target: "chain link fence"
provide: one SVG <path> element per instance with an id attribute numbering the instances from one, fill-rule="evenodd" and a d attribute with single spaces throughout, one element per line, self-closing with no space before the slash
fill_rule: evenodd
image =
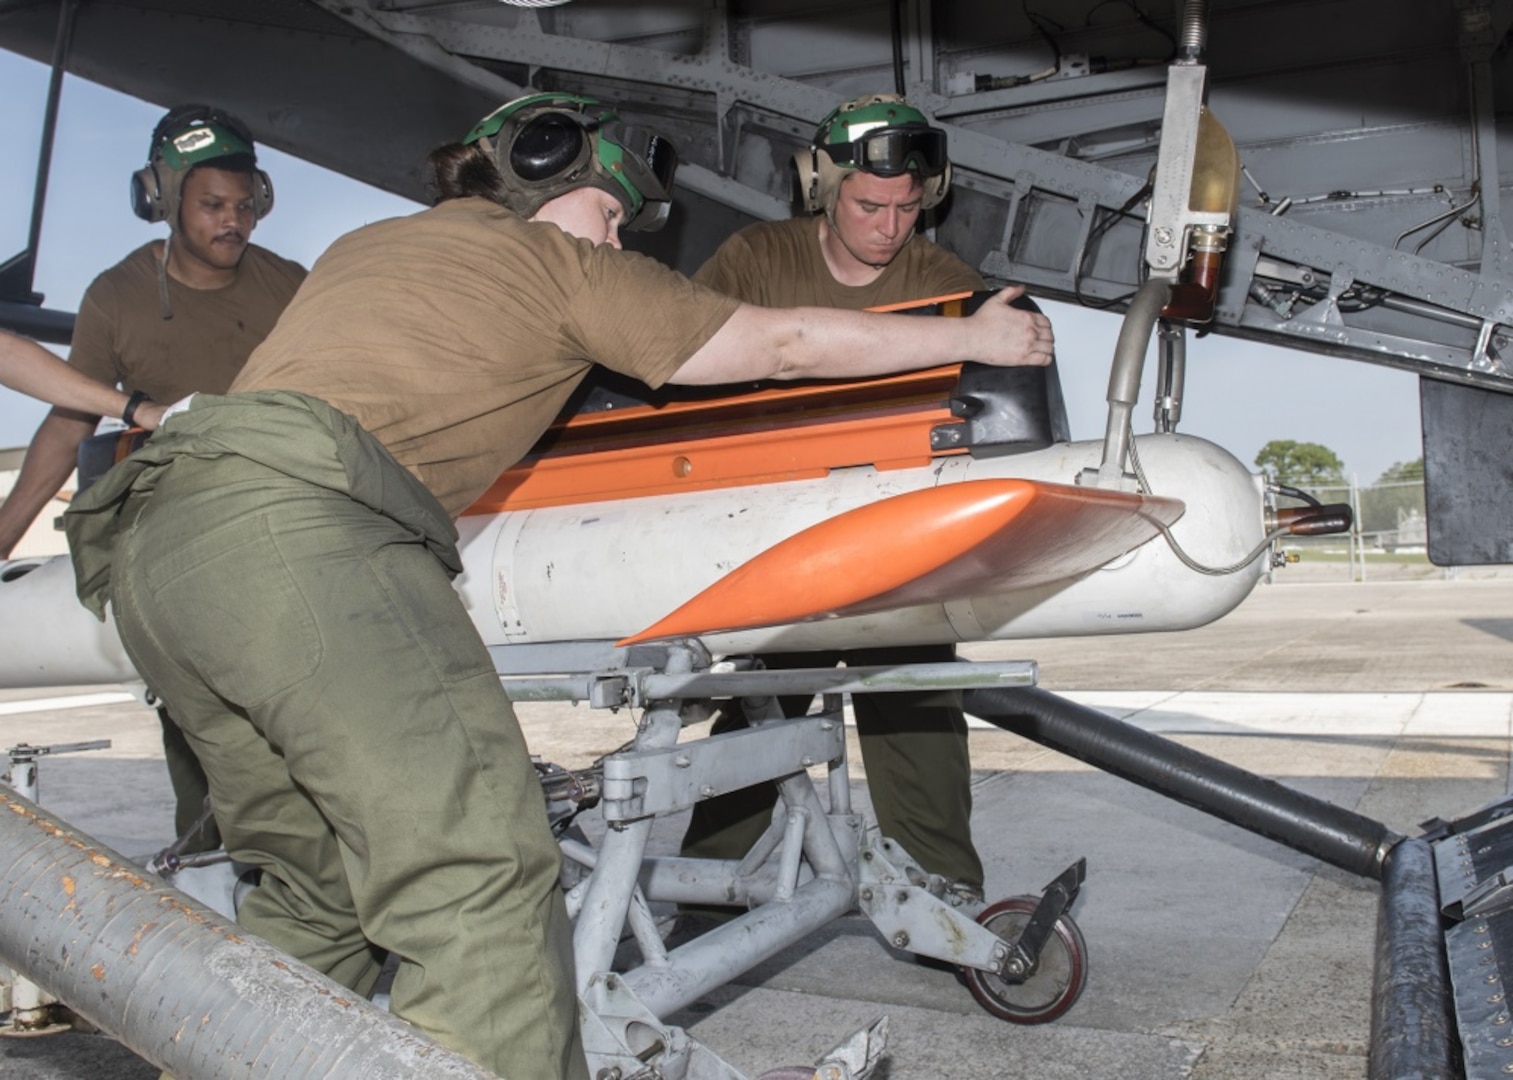
<path id="1" fill-rule="evenodd" d="M 1324 503 L 1346 503 L 1352 508 L 1354 523 L 1351 533 L 1316 537 L 1290 537 L 1282 543 L 1292 565 L 1278 572 L 1278 579 L 1298 578 L 1361 581 L 1389 578 L 1434 578 L 1458 576 L 1456 569 L 1430 565 L 1427 555 L 1428 540 L 1423 481 L 1411 480 L 1370 485 L 1346 484 L 1315 486 L 1295 485 Z"/>

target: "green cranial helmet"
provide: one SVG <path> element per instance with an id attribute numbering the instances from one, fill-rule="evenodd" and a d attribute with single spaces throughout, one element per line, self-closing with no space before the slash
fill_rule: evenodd
<path id="1" fill-rule="evenodd" d="M 548 201 L 583 186 L 594 186 L 617 197 L 626 209 L 625 229 L 648 231 L 660 228 L 667 219 L 677 158 L 673 144 L 665 136 L 623 121 L 612 107 L 588 96 L 543 92 L 511 101 L 477 123 L 462 142 L 479 145 L 492 154 L 503 180 L 507 207 L 529 219 Z"/>
<path id="2" fill-rule="evenodd" d="M 885 177 L 916 174 L 923 184 L 922 207 L 928 210 L 941 202 L 949 188 L 951 173 L 944 130 L 932 126 L 923 114 L 898 95 L 882 94 L 862 97 L 841 104 L 820 122 L 809 149 L 795 155 L 801 194 L 806 210 L 833 212 L 846 171 L 855 170 Z"/>
<path id="3" fill-rule="evenodd" d="M 255 145 L 248 129 L 237 118 L 207 105 L 183 105 L 170 110 L 158 124 L 151 135 L 147 165 L 133 173 L 131 188 L 132 211 L 148 222 L 167 221 L 173 229 L 178 229 L 182 187 L 187 176 L 196 166 L 221 164 L 229 169 L 252 175 L 254 215 L 261 220 L 273 206 L 273 187 L 267 174 L 256 167 Z"/>

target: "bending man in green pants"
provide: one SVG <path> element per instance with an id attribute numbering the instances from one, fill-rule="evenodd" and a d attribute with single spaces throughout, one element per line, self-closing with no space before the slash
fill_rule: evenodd
<path id="1" fill-rule="evenodd" d="M 766 306 L 813 305 L 859 310 L 985 289 L 983 279 L 960 259 L 915 232 L 919 216 L 945 198 L 950 178 L 945 133 L 896 95 L 872 95 L 843 103 L 820 124 L 808 151 L 795 156 L 801 197 L 811 216 L 749 226 L 725 241 L 693 279 L 747 302 Z M 960 692 L 856 694 L 853 703 L 868 785 L 881 832 L 897 840 L 929 872 L 945 878 L 949 901 L 970 906 L 983 902 L 983 867 L 970 835 L 970 761 Z M 770 823 L 777 792 L 771 783 L 701 801 L 696 807 L 682 846 L 685 856 L 741 859 Z M 955 648 L 942 645 L 763 656 L 768 669 L 823 666 L 843 661 L 857 666 L 952 661 Z M 724 711 L 715 719 L 714 735 L 746 726 L 745 717 Z M 783 698 L 784 715 L 804 715 L 809 698 Z"/>
<path id="2" fill-rule="evenodd" d="M 245 927 L 364 994 L 372 988 L 385 952 L 401 958 L 390 999 L 395 1014 L 498 1074 L 585 1078 L 558 854 L 533 766 L 490 658 L 450 581 L 460 570 L 453 519 L 532 446 L 596 362 L 654 385 L 879 373 L 968 356 L 1000 364 L 1048 364 L 1052 350 L 1045 321 L 997 300 L 963 321 L 752 307 L 695 284 L 648 258 L 619 251 L 618 230 L 659 225 L 668 210 L 675 155 L 663 136 L 628 124 L 595 99 L 546 93 L 507 104 L 432 157 L 437 206 L 357 230 L 334 243 L 225 397 L 197 395 L 169 412 L 154 438 L 82 496 L 66 516 L 81 597 L 98 615 L 110 600 L 124 645 L 148 685 L 170 700 L 207 773 L 229 852 L 264 872 L 237 915 Z"/>

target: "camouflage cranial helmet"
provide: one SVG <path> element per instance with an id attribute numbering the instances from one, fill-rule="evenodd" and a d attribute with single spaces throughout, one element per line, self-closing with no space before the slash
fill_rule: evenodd
<path id="1" fill-rule="evenodd" d="M 131 185 L 132 208 L 137 217 L 149 222 L 167 221 L 172 229 L 178 229 L 183 181 L 196 166 L 216 163 L 233 171 L 246 172 L 252 177 L 254 214 L 259 221 L 273 209 L 273 187 L 267 173 L 256 168 L 255 146 L 249 131 L 239 120 L 217 109 L 203 105 L 183 105 L 170 110 L 152 131 L 147 164 L 133 174 Z"/>
<path id="2" fill-rule="evenodd" d="M 912 173 L 919 177 L 923 185 L 921 205 L 924 210 L 940 204 L 949 189 L 951 174 L 944 130 L 931 126 L 925 116 L 898 95 L 879 93 L 844 102 L 822 120 L 808 149 L 794 155 L 802 200 L 807 211 L 833 213 L 842 180 L 849 169 L 886 177 Z"/>
<path id="3" fill-rule="evenodd" d="M 677 156 L 672 142 L 656 132 L 624 122 L 611 106 L 587 96 L 542 92 L 509 102 L 478 123 L 463 140 L 465 144 L 478 144 L 493 155 L 504 183 L 507 207 L 529 219 L 549 200 L 584 186 L 594 186 L 617 197 L 626 209 L 626 229 L 648 231 L 662 227 L 668 216 Z"/>

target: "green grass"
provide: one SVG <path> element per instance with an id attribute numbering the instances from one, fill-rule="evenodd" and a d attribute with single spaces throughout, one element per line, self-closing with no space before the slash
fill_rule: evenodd
<path id="1" fill-rule="evenodd" d="M 1396 552 L 1390 553 L 1378 550 L 1366 549 L 1365 560 L 1368 566 L 1376 564 L 1392 564 L 1430 566 L 1426 552 Z M 1288 547 L 1284 549 L 1290 554 L 1297 554 L 1302 563 L 1349 563 L 1351 556 L 1347 548 L 1333 549 Z"/>

